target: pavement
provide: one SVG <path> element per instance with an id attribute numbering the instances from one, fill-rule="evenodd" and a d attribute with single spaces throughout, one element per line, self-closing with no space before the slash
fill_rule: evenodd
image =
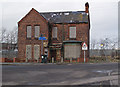
<path id="1" fill-rule="evenodd" d="M 89 63 L 85 64 L 84 63 L 78 64 L 59 64 L 53 63 L 55 64 L 47 63 L 49 64 L 33 63 L 9 63 L 5 63 L 3 64 L 2 65 L 2 84 L 5 85 L 30 85 L 28 86 L 35 85 L 55 85 L 96 85 L 118 85 L 118 78 L 120 74 L 118 72 L 118 63 L 106 63 L 98 64 L 100 63 L 93 64 Z"/>
<path id="2" fill-rule="evenodd" d="M 108 84 L 111 85 L 118 85 L 117 80 L 118 82 L 118 76 L 104 76 L 102 77 L 88 78 L 89 79 L 80 80 L 74 81 L 76 80 L 70 81 L 65 81 L 57 83 L 43 84 L 46 85 L 68 85 L 66 84 L 73 85 L 79 85 L 88 84 L 100 82 L 105 81 L 112 81 Z"/>
<path id="3" fill-rule="evenodd" d="M 15 63 L 11 62 L 12 63 L 8 62 L 5 62 L 1 63 L 0 61 L 0 65 L 40 65 L 53 64 L 62 65 L 66 65 L 79 64 L 117 64 L 115 63 L 119 64 L 117 62 L 113 62 L 109 63 L 110 62 L 106 63 L 63 63 L 65 62 L 61 63 L 62 62 L 54 63 L 33 63 L 35 62 L 31 63 L 33 62 L 29 63 L 31 62 L 26 63 L 22 63 L 16 62 Z"/>

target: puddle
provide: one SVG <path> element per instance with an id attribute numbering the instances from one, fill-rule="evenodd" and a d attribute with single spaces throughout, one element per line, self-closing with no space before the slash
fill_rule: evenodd
<path id="1" fill-rule="evenodd" d="M 95 71 L 92 72 L 103 73 L 110 73 L 114 70 L 97 70 Z"/>

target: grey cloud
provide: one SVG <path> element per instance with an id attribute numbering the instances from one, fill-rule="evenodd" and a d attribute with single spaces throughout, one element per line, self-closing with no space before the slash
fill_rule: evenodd
<path id="1" fill-rule="evenodd" d="M 6 2 L 2 3 L 3 15 L 2 14 L 3 22 L 3 26 L 7 28 L 7 29 L 11 29 L 15 27 L 13 26 L 17 26 L 17 22 L 28 13 L 31 8 L 34 8 L 40 12 L 44 12 L 49 11 L 47 12 L 54 11 L 78 11 L 85 10 L 85 9 L 84 5 L 86 1 L 84 0 L 76 0 L 79 2 L 77 2 L 70 0 L 61 0 L 59 1 L 55 0 L 45 1 L 47 0 L 41 1 L 27 2 L 25 2 L 21 0 L 21 2 Z M 90 10 L 91 28 L 91 38 L 100 39 L 98 38 L 103 38 L 109 36 L 117 36 L 118 29 L 117 25 L 118 26 L 117 20 L 118 18 L 117 11 L 118 7 L 117 6 L 117 2 L 113 0 L 113 2 L 99 2 L 92 0 L 94 1 L 86 0 L 89 1 L 90 6 Z"/>

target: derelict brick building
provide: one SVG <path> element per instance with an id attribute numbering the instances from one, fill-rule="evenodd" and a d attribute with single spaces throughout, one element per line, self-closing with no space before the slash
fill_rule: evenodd
<path id="1" fill-rule="evenodd" d="M 89 9 L 89 5 L 87 2 L 85 5 L 85 11 L 75 11 L 57 12 L 46 12 L 44 13 L 36 11 L 34 8 L 31 9 L 29 13 L 18 22 L 18 58 L 22 61 L 40 61 L 41 63 L 41 55 L 43 54 L 47 54 L 48 57 L 47 60 L 50 61 L 52 60 L 52 57 L 54 57 L 54 61 L 61 61 L 63 57 L 64 62 L 65 61 L 70 61 L 71 58 L 73 60 L 71 61 L 83 62 L 84 54 L 81 47 L 83 42 L 84 42 L 88 45 L 88 49 L 86 52 L 86 58 L 88 61 L 89 55 L 89 38 L 90 24 Z M 41 40 L 38 40 L 41 34 L 48 40 L 46 40 L 43 41 L 43 48 L 41 52 Z M 42 52 L 44 53 L 41 53 Z"/>

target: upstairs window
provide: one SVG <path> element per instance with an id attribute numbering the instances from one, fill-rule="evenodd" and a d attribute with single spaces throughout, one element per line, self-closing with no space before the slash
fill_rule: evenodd
<path id="1" fill-rule="evenodd" d="M 31 38 L 31 26 L 27 26 L 27 38 Z"/>
<path id="2" fill-rule="evenodd" d="M 76 27 L 70 27 L 69 30 L 69 38 L 76 38 Z"/>
<path id="3" fill-rule="evenodd" d="M 38 26 L 34 26 L 35 32 L 35 38 L 39 38 L 40 34 L 40 26 L 36 25 Z"/>
<path id="4" fill-rule="evenodd" d="M 57 38 L 57 27 L 53 27 L 52 32 L 52 38 Z"/>

